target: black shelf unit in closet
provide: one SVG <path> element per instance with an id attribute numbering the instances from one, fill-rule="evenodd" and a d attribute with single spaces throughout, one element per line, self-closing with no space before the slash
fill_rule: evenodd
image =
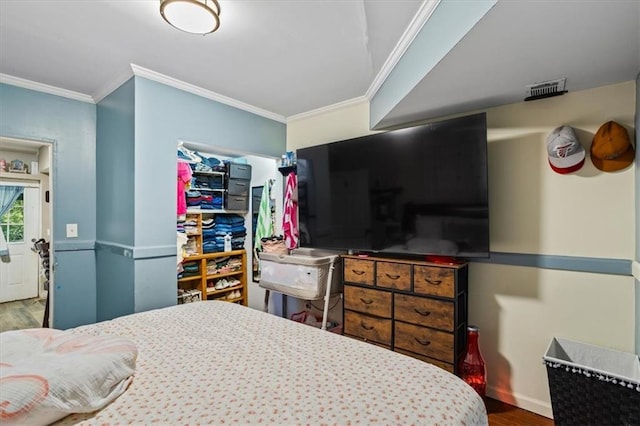
<path id="1" fill-rule="evenodd" d="M 236 163 L 227 163 L 227 172 L 225 178 L 226 196 L 224 206 L 225 210 L 235 210 L 248 211 L 250 198 L 252 166 L 248 164 Z"/>

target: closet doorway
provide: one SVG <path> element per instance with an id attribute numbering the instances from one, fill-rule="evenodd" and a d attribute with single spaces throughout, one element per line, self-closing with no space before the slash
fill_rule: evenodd
<path id="1" fill-rule="evenodd" d="M 0 331 L 39 327 L 51 324 L 51 318 L 46 318 L 53 302 L 49 297 L 49 287 L 53 285 L 53 272 L 45 271 L 45 266 L 53 253 L 46 252 L 47 262 L 43 262 L 43 252 L 36 250 L 35 241 L 44 241 L 48 243 L 52 240 L 52 167 L 53 147 L 51 142 L 0 137 L 0 184 L 5 195 L 14 193 L 13 201 L 0 217 L 0 226 L 5 237 L 7 254 L 0 263 Z"/>
<path id="2" fill-rule="evenodd" d="M 203 154 L 208 157 L 212 156 L 222 160 L 242 161 L 252 166 L 251 187 L 263 186 L 273 181 L 273 191 L 272 196 L 275 200 L 282 199 L 282 190 L 283 186 L 282 177 L 278 170 L 280 158 L 262 156 L 218 146 L 189 141 L 178 141 L 178 147 L 181 145 L 190 150 Z M 248 234 L 245 240 L 245 248 L 247 255 L 247 277 L 253 277 L 253 240 L 250 233 L 253 228 L 252 206 L 250 202 L 249 208 L 245 215 L 245 226 Z M 254 284 L 248 286 L 248 306 L 257 309 L 263 309 L 265 290 L 259 287 L 253 279 L 249 278 L 246 282 Z M 282 206 L 275 202 L 276 218 L 282 216 Z M 276 233 L 281 235 L 281 227 L 276 219 Z M 273 306 L 279 306 L 275 302 Z M 252 203 L 254 198 L 250 197 Z"/>

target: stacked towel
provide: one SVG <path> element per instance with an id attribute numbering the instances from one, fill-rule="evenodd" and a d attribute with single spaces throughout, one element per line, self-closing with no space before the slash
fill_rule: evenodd
<path id="1" fill-rule="evenodd" d="M 233 214 L 219 214 L 215 216 L 215 225 L 206 229 L 203 225 L 203 252 L 207 253 L 224 251 L 224 238 L 227 234 L 231 235 L 231 241 L 232 249 L 236 250 L 244 248 L 246 233 L 246 228 L 244 224 L 244 219 L 242 216 Z"/>

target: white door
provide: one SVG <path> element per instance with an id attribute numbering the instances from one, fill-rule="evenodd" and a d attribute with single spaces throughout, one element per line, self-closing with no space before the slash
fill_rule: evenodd
<path id="1" fill-rule="evenodd" d="M 5 235 L 8 244 L 11 261 L 7 263 L 0 262 L 0 303 L 10 301 L 38 297 L 39 277 L 39 256 L 31 250 L 32 244 L 32 239 L 38 239 L 40 232 L 40 205 L 39 188 L 26 186 L 22 195 L 12 208 L 23 209 L 23 223 L 8 223 L 9 228 L 13 228 L 16 232 L 9 232 L 10 235 Z"/>

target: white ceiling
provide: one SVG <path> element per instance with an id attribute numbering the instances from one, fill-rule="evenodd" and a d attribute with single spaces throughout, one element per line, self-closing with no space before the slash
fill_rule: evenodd
<path id="1" fill-rule="evenodd" d="M 627 81 L 634 80 L 640 71 L 640 0 L 503 0 L 498 2 L 398 106 L 385 117 L 381 124 L 386 126 L 476 110 L 523 101 L 526 96 L 526 86 L 560 78 L 566 78 L 566 89 L 570 92 Z"/>
<path id="2" fill-rule="evenodd" d="M 385 75 L 385 63 L 403 43 L 403 36 L 417 14 L 437 2 L 433 0 L 221 0 L 221 29 L 204 37 L 179 32 L 161 19 L 158 0 L 124 1 L 0 0 L 0 74 L 15 77 L 87 95 L 97 101 L 132 75 L 132 64 L 249 105 L 282 119 L 372 94 L 370 88 Z M 566 76 L 569 91 L 635 79 L 640 67 L 640 0 L 581 1 L 501 0 L 385 118 L 382 124 L 393 125 L 524 100 L 525 85 Z"/>

